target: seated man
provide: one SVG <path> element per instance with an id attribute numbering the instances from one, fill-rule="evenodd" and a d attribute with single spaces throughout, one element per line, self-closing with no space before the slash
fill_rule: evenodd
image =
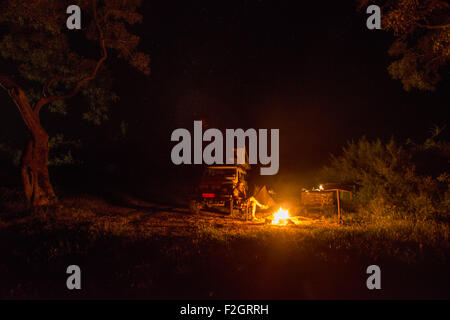
<path id="1" fill-rule="evenodd" d="M 239 201 L 243 201 L 247 198 L 247 194 L 244 182 L 240 181 L 236 186 L 233 191 L 233 198 Z"/>
<path id="2" fill-rule="evenodd" d="M 255 214 L 256 212 L 256 206 L 267 210 L 268 206 L 261 204 L 257 201 L 255 197 L 251 196 L 250 198 L 247 198 L 247 194 L 245 186 L 245 185 L 242 181 L 238 183 L 236 187 L 233 191 L 233 196 L 236 200 L 241 201 L 245 204 L 246 208 L 250 208 L 251 206 L 252 212 L 252 218 L 253 220 L 257 219 Z"/>

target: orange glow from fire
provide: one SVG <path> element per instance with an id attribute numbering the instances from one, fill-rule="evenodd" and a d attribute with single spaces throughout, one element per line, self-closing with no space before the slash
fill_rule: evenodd
<path id="1" fill-rule="evenodd" d="M 282 225 L 286 225 L 288 222 L 289 217 L 289 213 L 288 210 L 286 210 L 280 207 L 280 209 L 276 212 L 273 215 L 272 225 L 273 224 Z"/>

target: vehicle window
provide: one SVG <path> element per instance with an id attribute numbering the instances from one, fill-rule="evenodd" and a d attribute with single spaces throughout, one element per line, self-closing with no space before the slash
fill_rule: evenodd
<path id="1" fill-rule="evenodd" d="M 216 177 L 234 177 L 236 173 L 235 170 L 236 169 L 231 168 L 229 169 L 211 169 L 207 170 L 207 176 Z"/>

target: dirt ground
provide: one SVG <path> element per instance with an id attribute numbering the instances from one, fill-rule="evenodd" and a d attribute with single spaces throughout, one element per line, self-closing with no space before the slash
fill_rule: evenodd
<path id="1" fill-rule="evenodd" d="M 244 221 L 240 218 L 212 212 L 190 213 L 187 208 L 153 204 L 136 200 L 109 202 L 95 198 L 66 199 L 61 205 L 40 212 L 21 214 L 5 213 L 0 216 L 0 297 L 6 299 L 52 298 L 79 299 L 308 299 L 405 299 L 450 298 L 449 254 L 448 231 L 443 235 L 427 229 L 417 229 L 412 237 L 407 226 L 400 225 L 393 227 L 338 225 L 332 220 L 300 217 L 297 225 L 276 226 L 265 223 L 263 219 L 256 221 Z M 80 266 L 82 273 L 82 291 L 69 291 L 66 287 L 66 267 L 74 264 Z M 367 267 L 373 264 L 380 265 L 382 290 L 367 290 Z"/>

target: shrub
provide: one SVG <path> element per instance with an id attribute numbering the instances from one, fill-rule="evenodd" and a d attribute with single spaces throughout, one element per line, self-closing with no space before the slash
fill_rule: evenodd
<path id="1" fill-rule="evenodd" d="M 428 139 L 425 143 L 420 145 L 408 141 L 401 145 L 392 140 L 384 144 L 381 140 L 370 141 L 363 137 L 358 142 L 351 141 L 344 147 L 341 156 L 332 156 L 331 165 L 324 168 L 322 172 L 323 178 L 335 182 L 355 185 L 356 189 L 355 200 L 360 212 L 365 215 L 390 216 L 394 218 L 433 219 L 448 217 L 450 200 L 450 179 L 447 170 L 449 159 L 449 144 Z"/>

